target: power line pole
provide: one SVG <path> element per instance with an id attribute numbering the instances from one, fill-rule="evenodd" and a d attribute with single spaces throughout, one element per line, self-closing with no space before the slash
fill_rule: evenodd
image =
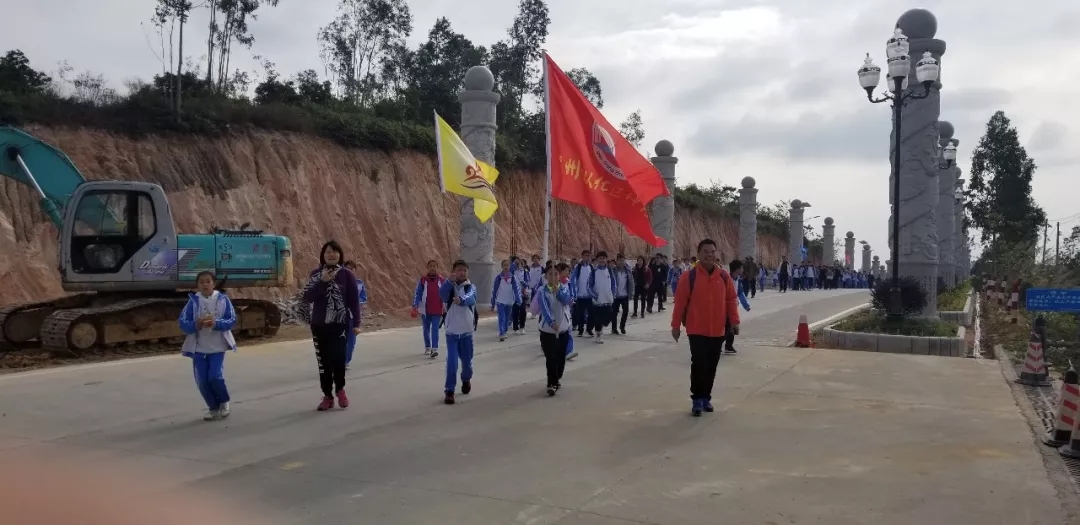
<path id="1" fill-rule="evenodd" d="M 1046 266 L 1047 252 L 1048 233 L 1049 223 L 1047 222 L 1044 226 L 1044 230 L 1043 255 L 1043 265 Z"/>
<path id="2" fill-rule="evenodd" d="M 1056 235 L 1055 258 L 1055 266 L 1059 265 L 1060 258 L 1059 260 L 1060 252 L 1060 238 L 1061 234 L 1060 229 L 1060 222 L 1056 222 Z"/>

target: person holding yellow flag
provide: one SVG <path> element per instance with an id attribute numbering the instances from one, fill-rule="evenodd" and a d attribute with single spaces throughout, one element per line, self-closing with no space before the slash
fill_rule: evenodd
<path id="1" fill-rule="evenodd" d="M 436 112 L 435 117 L 435 127 L 439 166 L 440 182 L 442 191 L 474 199 L 474 212 L 481 223 L 489 221 L 498 208 L 498 203 L 492 187 L 499 175 L 499 171 L 492 166 L 476 159 L 452 127 Z"/>

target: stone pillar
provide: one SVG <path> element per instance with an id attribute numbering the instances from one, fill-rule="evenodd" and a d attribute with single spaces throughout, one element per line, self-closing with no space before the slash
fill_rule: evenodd
<path id="1" fill-rule="evenodd" d="M 938 171 L 938 203 L 935 213 L 938 241 L 939 262 L 938 267 L 938 276 L 949 286 L 953 286 L 956 281 L 956 267 L 954 243 L 955 227 L 955 182 L 959 168 L 954 165 L 945 166 L 944 160 L 939 160 Z M 960 142 L 952 138 L 954 133 L 954 127 L 948 121 L 938 121 L 939 139 L 939 153 L 950 144 L 956 145 Z"/>
<path id="2" fill-rule="evenodd" d="M 883 268 L 880 262 L 879 256 L 875 255 L 872 258 L 871 267 L 871 271 L 876 279 L 880 278 L 881 274 L 881 268 Z"/>
<path id="3" fill-rule="evenodd" d="M 466 74 L 464 80 L 464 90 L 457 95 L 462 107 L 461 138 L 476 159 L 491 165 L 495 165 L 496 109 L 501 96 L 493 91 L 494 78 L 487 66 L 473 66 Z M 476 287 L 478 298 L 490 297 L 495 275 L 499 270 L 494 258 L 495 228 L 494 217 L 485 223 L 480 223 L 473 210 L 473 199 L 459 197 L 460 219 L 460 258 L 470 265 L 470 280 Z"/>
<path id="4" fill-rule="evenodd" d="M 654 199 L 650 205 L 650 220 L 654 233 L 668 243 L 657 251 L 670 258 L 674 252 L 674 202 L 675 180 L 675 167 L 679 159 L 673 156 L 674 148 L 671 142 L 666 140 L 661 140 L 656 145 L 654 150 L 657 156 L 650 160 L 660 173 L 662 177 L 670 195 L 666 197 L 662 196 Z"/>
<path id="5" fill-rule="evenodd" d="M 810 207 L 810 203 L 805 203 L 798 199 L 796 199 L 791 202 L 791 207 L 789 211 L 789 235 L 788 258 L 789 262 L 793 264 L 799 264 L 803 261 L 802 249 L 804 234 L 804 214 L 805 208 Z"/>
<path id="6" fill-rule="evenodd" d="M 935 216 L 939 199 L 939 189 L 937 159 L 938 137 L 937 121 L 940 114 L 940 83 L 934 83 L 927 98 L 906 100 L 902 110 L 899 174 L 901 194 L 889 196 L 899 201 L 899 253 L 894 255 L 901 277 L 912 277 L 919 281 L 926 293 L 928 299 L 925 309 L 915 315 L 922 317 L 937 316 L 938 234 Z M 903 14 L 896 24 L 909 39 L 911 62 L 908 91 L 922 92 L 924 88 L 915 77 L 915 65 L 928 50 L 939 62 L 945 50 L 945 42 L 934 38 L 937 27 L 936 19 L 930 12 L 923 9 L 912 9 Z M 890 194 L 893 183 L 890 179 Z M 896 146 L 890 141 L 891 148 Z"/>
<path id="7" fill-rule="evenodd" d="M 755 187 L 756 183 L 754 178 L 747 176 L 742 179 L 741 183 L 742 187 L 739 191 L 739 219 L 740 223 L 739 236 L 739 250 L 738 259 L 744 259 L 752 256 L 756 262 L 758 258 L 756 238 L 757 230 L 757 195 L 758 191 Z"/>
<path id="8" fill-rule="evenodd" d="M 854 233 L 850 231 L 846 232 L 845 245 L 845 249 L 844 268 L 848 270 L 853 270 L 855 266 L 854 255 L 855 257 L 855 242 Z"/>
<path id="9" fill-rule="evenodd" d="M 869 273 L 870 269 L 871 251 L 871 247 L 867 244 L 863 244 L 861 260 L 860 271 L 865 273 Z"/>
<path id="10" fill-rule="evenodd" d="M 956 176 L 953 201 L 954 203 L 954 220 L 953 224 L 954 228 L 954 248 L 953 252 L 955 271 L 955 276 L 954 284 L 958 284 L 967 279 L 970 275 L 970 263 L 967 258 L 967 240 L 963 230 L 964 212 L 964 199 L 962 195 L 965 180 L 960 177 L 962 173 L 958 166 L 955 170 Z M 959 198 L 955 198 L 956 192 L 961 192 Z"/>
<path id="11" fill-rule="evenodd" d="M 822 263 L 826 265 L 832 265 L 836 259 L 835 248 L 834 244 L 835 230 L 834 219 L 831 217 L 826 217 L 824 221 L 822 243 L 823 241 L 823 259 Z"/>

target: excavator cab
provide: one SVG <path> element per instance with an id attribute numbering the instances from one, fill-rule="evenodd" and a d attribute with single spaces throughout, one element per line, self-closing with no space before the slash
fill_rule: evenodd
<path id="1" fill-rule="evenodd" d="M 162 188 L 153 183 L 116 181 L 95 181 L 79 184 L 65 208 L 60 237 L 60 272 L 64 289 L 68 291 L 128 291 L 161 290 L 165 281 L 179 282 L 177 233 L 166 196 Z"/>

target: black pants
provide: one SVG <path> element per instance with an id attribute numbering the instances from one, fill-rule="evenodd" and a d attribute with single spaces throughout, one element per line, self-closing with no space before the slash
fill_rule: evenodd
<path id="1" fill-rule="evenodd" d="M 744 290 L 749 290 L 750 298 L 754 298 L 756 294 L 756 290 L 757 286 L 756 279 L 752 278 L 745 278 L 744 281 L 745 281 Z"/>
<path id="2" fill-rule="evenodd" d="M 559 385 L 564 372 L 566 360 L 566 350 L 571 336 L 567 330 L 557 335 L 552 333 L 540 331 L 540 338 L 541 346 L 545 357 L 547 380 L 547 386 L 552 386 Z"/>
<path id="3" fill-rule="evenodd" d="M 779 277 L 779 292 L 787 292 L 789 276 L 782 273 Z"/>
<path id="4" fill-rule="evenodd" d="M 616 328 L 624 332 L 629 312 L 629 297 L 623 297 L 621 298 L 616 298 L 612 306 L 611 319 L 612 331 L 615 332 Z"/>
<path id="5" fill-rule="evenodd" d="M 723 350 L 724 337 L 709 337 L 698 335 L 688 335 L 689 344 L 691 352 L 691 376 L 690 381 L 691 399 L 698 399 L 711 400 L 711 394 L 720 357 Z"/>
<path id="6" fill-rule="evenodd" d="M 344 389 L 346 370 L 346 350 L 348 338 L 348 330 L 352 329 L 345 324 L 327 324 L 323 325 L 312 325 L 311 329 L 318 366 L 320 384 L 323 394 L 328 397 Z"/>
<path id="7" fill-rule="evenodd" d="M 639 311 L 638 307 L 640 302 L 640 310 L 641 316 L 644 316 L 647 303 L 648 292 L 639 288 L 635 292 L 633 300 L 633 315 L 638 315 Z"/>
<path id="8" fill-rule="evenodd" d="M 668 289 L 668 282 L 663 282 L 657 292 L 658 304 L 658 310 L 664 310 L 664 303 L 666 302 Z"/>
<path id="9" fill-rule="evenodd" d="M 594 304 L 590 308 L 588 315 L 588 321 L 587 326 L 589 331 L 598 333 L 602 332 L 607 325 L 611 321 L 612 315 L 612 304 L 598 305 Z"/>
<path id="10" fill-rule="evenodd" d="M 515 304 L 512 309 L 511 315 L 512 329 L 513 331 L 522 330 L 525 328 L 526 314 L 526 308 L 524 304 Z"/>
<path id="11" fill-rule="evenodd" d="M 657 301 L 659 297 L 659 289 L 654 286 L 648 293 L 646 299 L 646 312 L 652 313 L 654 305 Z"/>
<path id="12" fill-rule="evenodd" d="M 592 298 L 577 298 L 574 303 L 572 309 L 572 324 L 574 329 L 580 334 L 587 328 L 592 333 L 591 323 L 587 317 L 592 306 Z"/>
<path id="13" fill-rule="evenodd" d="M 724 336 L 725 347 L 729 349 L 733 349 L 733 346 L 735 335 L 730 324 L 730 322 L 726 322 L 725 325 L 725 338 Z"/>

